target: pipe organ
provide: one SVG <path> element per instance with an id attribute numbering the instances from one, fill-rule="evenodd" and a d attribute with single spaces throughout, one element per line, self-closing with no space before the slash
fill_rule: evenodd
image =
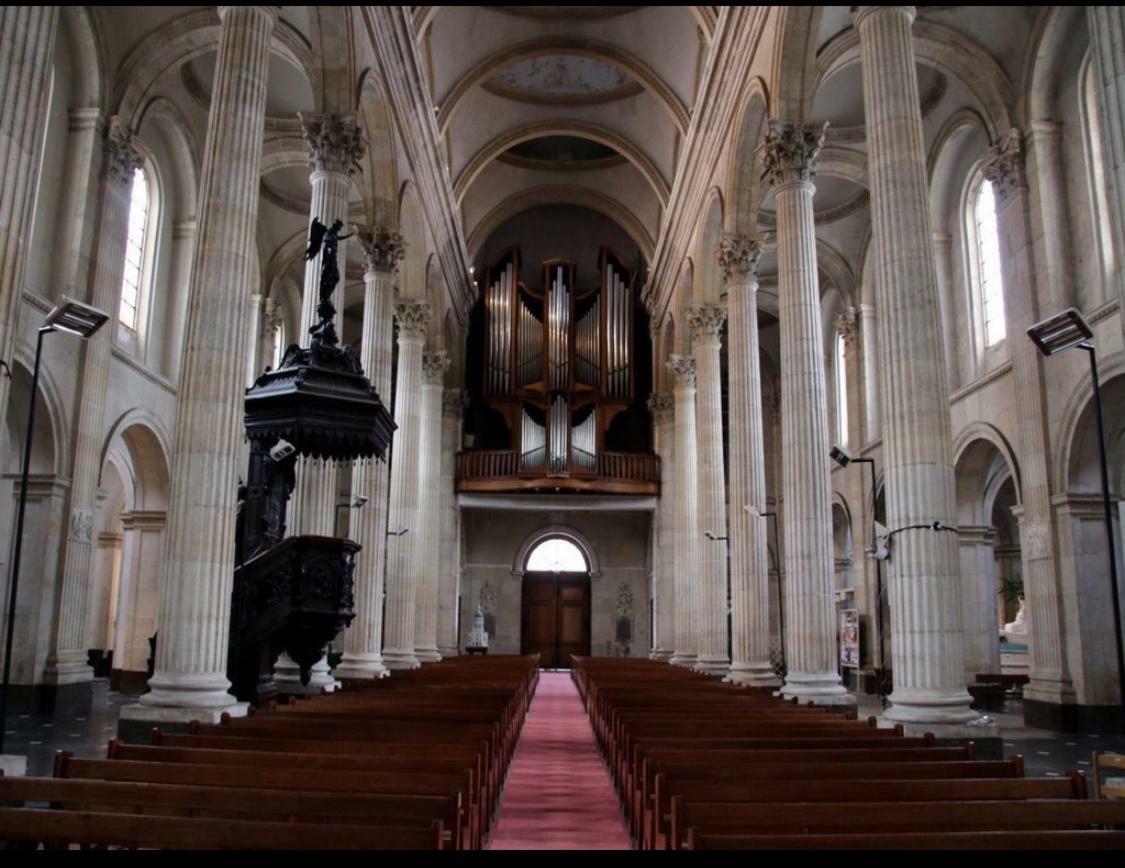
<path id="1" fill-rule="evenodd" d="M 576 284 L 577 265 L 557 258 L 542 264 L 542 289 L 533 288 L 520 281 L 519 251 L 510 249 L 486 274 L 483 297 L 485 327 L 483 389 L 485 400 L 508 420 L 509 429 L 520 439 L 515 448 L 520 476 L 596 476 L 605 433 L 614 417 L 627 408 L 634 399 L 635 309 L 634 275 L 613 252 L 603 247 L 598 257 L 598 286 L 581 288 Z"/>

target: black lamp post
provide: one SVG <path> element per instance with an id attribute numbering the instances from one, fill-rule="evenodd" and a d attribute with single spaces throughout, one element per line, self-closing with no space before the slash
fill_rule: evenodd
<path id="1" fill-rule="evenodd" d="M 875 669 L 877 694 L 882 701 L 885 696 L 884 673 L 883 621 L 882 617 L 883 603 L 883 590 L 881 560 L 876 556 L 875 561 L 877 591 L 876 623 L 878 659 Z M 874 516 L 877 494 L 874 458 L 855 457 L 842 446 L 834 446 L 829 456 L 842 468 L 853 462 L 868 464 L 871 471 L 872 508 L 873 524 L 873 547 L 878 550 L 878 541 L 875 537 L 875 523 Z"/>
<path id="2" fill-rule="evenodd" d="M 1110 573 L 1110 582 L 1115 634 L 1115 643 L 1121 712 L 1120 727 L 1125 731 L 1125 651 L 1123 645 L 1116 559 L 1108 478 L 1108 469 L 1096 353 L 1092 340 L 1093 331 L 1076 308 L 1071 307 L 1038 323 L 1027 330 L 1027 334 L 1046 357 L 1073 347 L 1088 351 L 1093 385 L 1093 395 L 1097 432 L 1105 525 Z"/>
<path id="3" fill-rule="evenodd" d="M 38 331 L 29 405 L 27 430 L 21 474 L 21 484 L 16 526 L 12 570 L 8 591 L 7 623 L 2 686 L 0 686 L 0 754 L 3 753 L 7 705 L 10 678 L 16 607 L 22 550 L 22 543 L 38 384 L 44 335 L 59 331 L 68 332 L 86 340 L 108 320 L 109 316 L 98 309 L 64 297 L 58 305 L 48 313 L 44 324 Z"/>

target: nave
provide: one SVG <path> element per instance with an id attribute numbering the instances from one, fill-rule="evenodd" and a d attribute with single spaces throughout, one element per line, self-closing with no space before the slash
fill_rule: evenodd
<path id="1" fill-rule="evenodd" d="M 187 735 L 152 730 L 145 745 L 114 739 L 99 757 L 60 749 L 51 774 L 0 779 L 0 840 L 9 848 L 590 850 L 611 849 L 1125 849 L 1125 802 L 1094 798 L 1088 776 L 1074 769 L 1065 773 L 1029 771 L 1021 754 L 1010 750 L 1003 759 L 980 758 L 970 739 L 952 745 L 840 711 L 783 700 L 765 691 L 717 683 L 695 672 L 641 660 L 573 656 L 571 671 L 539 671 L 537 657 L 460 657 L 370 686 L 271 707 L 217 724 L 192 723 Z"/>

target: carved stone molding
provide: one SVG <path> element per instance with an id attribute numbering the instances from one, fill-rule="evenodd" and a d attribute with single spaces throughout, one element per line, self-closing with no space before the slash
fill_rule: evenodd
<path id="1" fill-rule="evenodd" d="M 990 158 L 982 167 L 983 176 L 993 184 L 998 204 L 1006 201 L 1012 194 L 1026 187 L 1026 180 L 1024 168 L 1024 153 L 1022 135 L 1018 129 L 1012 128 L 990 147 Z"/>
<path id="2" fill-rule="evenodd" d="M 761 245 L 747 234 L 725 233 L 721 236 L 716 252 L 717 261 L 722 271 L 725 283 L 753 281 L 757 279 L 758 266 L 762 251 Z"/>
<path id="3" fill-rule="evenodd" d="M 399 328 L 400 339 L 409 338 L 424 340 L 431 318 L 430 306 L 427 301 L 416 299 L 396 302 L 394 314 Z"/>
<path id="4" fill-rule="evenodd" d="M 726 319 L 727 313 L 724 305 L 713 303 L 697 303 L 690 306 L 687 312 L 687 323 L 691 331 L 694 342 L 703 343 L 719 341 L 721 333 L 722 326 Z"/>
<path id="5" fill-rule="evenodd" d="M 807 126 L 802 123 L 787 123 L 775 119 L 770 121 L 763 148 L 763 178 L 768 178 L 772 186 L 794 181 L 810 181 L 815 174 L 813 169 L 816 158 L 823 144 L 828 123 Z"/>
<path id="6" fill-rule="evenodd" d="M 652 393 L 649 397 L 647 403 L 648 409 L 653 416 L 655 424 L 660 425 L 669 423 L 673 420 L 674 412 L 674 397 L 668 393 Z"/>
<path id="7" fill-rule="evenodd" d="M 136 147 L 134 135 L 117 115 L 111 118 L 105 134 L 103 172 L 108 183 L 127 185 L 131 183 L 135 171 L 143 165 L 143 156 Z"/>
<path id="8" fill-rule="evenodd" d="M 446 372 L 450 366 L 451 362 L 445 351 L 437 351 L 433 352 L 424 352 L 422 359 L 422 385 L 439 386 L 443 384 Z"/>
<path id="9" fill-rule="evenodd" d="M 447 388 L 443 391 L 442 400 L 443 413 L 454 415 L 458 415 L 469 406 L 470 400 L 469 391 L 458 388 Z"/>
<path id="10" fill-rule="evenodd" d="M 300 113 L 302 133 L 310 151 L 310 168 L 352 175 L 360 170 L 359 163 L 365 152 L 366 146 L 361 129 L 353 113 L 343 114 L 328 113 L 319 115 L 307 115 Z"/>
<path id="11" fill-rule="evenodd" d="M 93 524 L 94 514 L 92 510 L 79 508 L 75 508 L 71 510 L 69 538 L 74 541 L 84 543 L 91 543 L 93 538 Z"/>
<path id="12" fill-rule="evenodd" d="M 859 336 L 860 321 L 857 309 L 849 304 L 844 306 L 840 313 L 835 317 L 834 324 L 836 332 L 843 337 L 847 347 L 851 348 L 857 345 Z"/>
<path id="13" fill-rule="evenodd" d="M 275 330 L 282 325 L 284 317 L 281 304 L 271 296 L 267 296 L 262 306 L 262 322 L 264 333 L 271 336 Z"/>
<path id="14" fill-rule="evenodd" d="M 694 358 L 678 354 L 671 354 L 666 364 L 666 369 L 675 379 L 677 387 L 688 388 L 695 388 L 696 382 L 696 363 Z"/>
<path id="15" fill-rule="evenodd" d="M 405 255 L 406 243 L 400 233 L 381 226 L 357 231 L 356 237 L 364 253 L 367 269 L 385 272 L 394 272 Z"/>
<path id="16" fill-rule="evenodd" d="M 780 423 L 781 413 L 781 395 L 780 390 L 776 385 L 763 396 L 762 402 L 764 410 L 771 424 L 776 425 Z"/>

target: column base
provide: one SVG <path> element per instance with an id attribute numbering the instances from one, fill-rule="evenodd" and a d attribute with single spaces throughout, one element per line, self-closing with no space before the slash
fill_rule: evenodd
<path id="1" fill-rule="evenodd" d="M 412 650 L 383 649 L 383 662 L 386 668 L 391 671 L 397 671 L 415 669 L 420 667 L 421 663 Z"/>
<path id="2" fill-rule="evenodd" d="M 180 713 L 194 712 L 197 720 L 204 721 L 204 715 L 215 717 L 216 723 L 221 713 L 227 712 L 234 716 L 243 716 L 248 703 L 238 701 L 229 691 L 231 684 L 222 673 L 177 674 L 158 671 L 149 681 L 149 692 L 140 697 L 137 705 L 126 706 L 121 712 L 125 717 L 125 708 L 134 709 L 129 716 L 135 719 L 144 708 L 172 716 L 163 719 L 180 719 Z M 230 709 L 241 707 L 242 711 L 237 713 Z"/>
<path id="3" fill-rule="evenodd" d="M 857 703 L 856 697 L 845 689 L 837 672 L 807 672 L 790 670 L 780 690 L 780 695 L 787 699 L 797 698 L 801 704 L 809 702 L 819 706 L 854 707 Z"/>
<path id="4" fill-rule="evenodd" d="M 768 662 L 754 663 L 746 663 L 736 662 L 731 665 L 730 672 L 723 680 L 727 683 L 750 687 L 780 687 L 782 682 Z"/>
<path id="5" fill-rule="evenodd" d="M 442 656 L 435 645 L 430 647 L 422 647 L 415 649 L 415 655 L 421 663 L 434 663 L 442 661 Z"/>
<path id="6" fill-rule="evenodd" d="M 965 739 L 974 741 L 974 755 L 976 759 L 1003 759 L 1003 749 L 999 725 L 989 719 L 983 717 L 963 724 L 904 722 L 892 719 L 887 711 L 877 716 L 877 720 L 880 725 L 892 726 L 901 722 L 905 736 L 922 736 L 930 732 L 935 738 L 935 746 L 960 746 Z"/>
<path id="7" fill-rule="evenodd" d="M 443 659 L 453 657 L 460 656 L 460 650 L 457 646 L 449 645 L 444 646 L 439 644 L 438 651 Z"/>
<path id="8" fill-rule="evenodd" d="M 381 654 L 345 654 L 339 665 L 332 671 L 333 677 L 339 680 L 371 680 L 387 677 L 389 670 L 384 666 Z"/>
<path id="9" fill-rule="evenodd" d="M 334 679 L 328 667 L 327 660 L 324 656 L 311 667 L 309 683 L 305 685 L 301 683 L 299 666 L 284 653 L 274 666 L 274 681 L 279 695 L 294 696 L 311 696 L 332 693 L 340 687 L 339 682 Z"/>
<path id="10" fill-rule="evenodd" d="M 666 649 L 653 649 L 649 655 L 649 659 L 660 662 L 669 662 L 673 655 L 673 651 Z"/>
<path id="11" fill-rule="evenodd" d="M 92 682 L 93 676 L 93 668 L 89 665 L 87 652 L 61 652 L 57 657 L 49 655 L 44 671 L 44 683 L 59 686 Z"/>
<path id="12" fill-rule="evenodd" d="M 674 666 L 689 667 L 693 667 L 698 656 L 692 652 L 677 651 L 673 653 L 668 662 Z"/>
<path id="13" fill-rule="evenodd" d="M 1066 705 L 1076 704 L 1077 696 L 1072 684 L 1059 678 L 1043 677 L 1037 674 L 1031 676 L 1030 683 L 1024 686 L 1022 693 L 1024 701 L 1029 700 L 1043 704 Z"/>
<path id="14" fill-rule="evenodd" d="M 977 711 L 970 708 L 972 697 L 964 688 L 949 690 L 911 690 L 897 687 L 887 699 L 892 704 L 882 715 L 892 723 L 935 725 L 958 727 L 980 719 L 982 715 Z"/>
<path id="15" fill-rule="evenodd" d="M 0 754 L 0 771 L 3 777 L 23 777 L 27 775 L 27 759 L 26 755 L 5 754 Z"/>
<path id="16" fill-rule="evenodd" d="M 699 656 L 691 668 L 694 670 L 713 676 L 724 676 L 730 671 L 730 662 L 726 658 L 709 656 Z"/>
<path id="17" fill-rule="evenodd" d="M 139 703 L 122 707 L 118 722 L 118 737 L 127 742 L 149 744 L 152 728 L 159 727 L 163 732 L 176 733 L 188 733 L 193 720 L 206 724 L 219 724 L 224 714 L 234 717 L 247 717 L 249 703 L 236 701 L 228 694 L 231 703 L 223 707 L 152 706 Z"/>

